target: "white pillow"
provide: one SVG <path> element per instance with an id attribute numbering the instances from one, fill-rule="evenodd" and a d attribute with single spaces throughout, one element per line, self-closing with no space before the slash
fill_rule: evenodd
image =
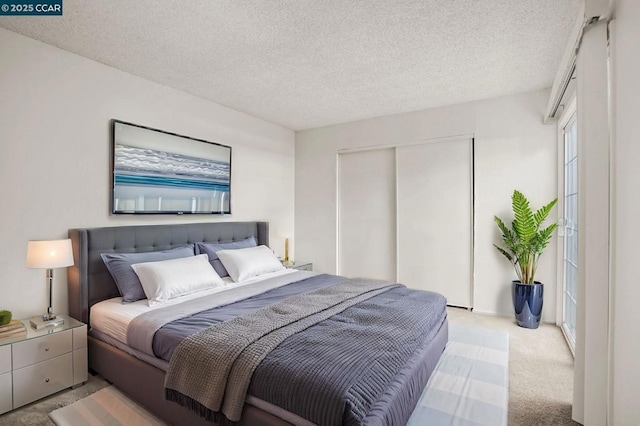
<path id="1" fill-rule="evenodd" d="M 153 262 L 138 263 L 130 265 L 138 276 L 148 300 L 149 306 L 164 302 L 173 298 L 209 288 L 224 285 L 223 281 L 217 274 L 209 262 L 207 254 L 197 255 L 197 256 Z"/>
<path id="2" fill-rule="evenodd" d="M 265 273 L 278 271 L 286 269 L 278 259 L 271 249 L 266 246 L 262 245 L 261 246 L 231 250 L 221 250 L 217 251 L 217 255 L 233 280 L 236 282 L 242 281 Z"/>

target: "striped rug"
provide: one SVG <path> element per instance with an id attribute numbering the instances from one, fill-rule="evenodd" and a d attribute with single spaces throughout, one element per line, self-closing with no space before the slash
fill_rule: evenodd
<path id="1" fill-rule="evenodd" d="M 496 426 L 507 425 L 508 405 L 508 369 L 509 333 L 481 328 L 458 325 L 450 323 L 448 344 L 431 377 L 407 425 L 416 426 L 430 425 L 437 426 L 451 425 L 464 426 Z"/>
<path id="2" fill-rule="evenodd" d="M 129 426 L 133 425 L 140 426 L 162 426 L 166 424 L 132 401 L 113 386 L 108 386 L 74 403 L 51 412 L 49 416 L 57 426 Z"/>
<path id="3" fill-rule="evenodd" d="M 408 426 L 442 426 L 446 425 L 467 426 L 496 426 L 507 425 L 508 395 L 508 353 L 509 341 L 507 332 L 458 325 L 450 323 L 448 344 L 413 414 L 409 420 Z M 136 404 L 112 386 L 108 386 L 77 402 L 52 412 L 50 416 L 57 426 L 81 426 L 126 425 L 157 426 L 165 424 Z"/>

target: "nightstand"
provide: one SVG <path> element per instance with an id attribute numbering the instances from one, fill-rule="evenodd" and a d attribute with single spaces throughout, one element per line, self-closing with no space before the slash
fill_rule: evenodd
<path id="1" fill-rule="evenodd" d="M 66 321 L 62 325 L 36 330 L 31 327 L 28 320 L 22 321 L 26 328 L 26 333 L 0 338 L 0 414 L 22 406 L 67 388 L 87 382 L 88 374 L 87 343 L 87 328 L 85 324 L 68 316 L 60 315 Z"/>
<path id="2" fill-rule="evenodd" d="M 299 261 L 289 261 L 287 262 L 283 262 L 284 266 L 290 269 L 295 269 L 299 270 L 312 271 L 313 269 L 313 263 L 309 262 Z"/>

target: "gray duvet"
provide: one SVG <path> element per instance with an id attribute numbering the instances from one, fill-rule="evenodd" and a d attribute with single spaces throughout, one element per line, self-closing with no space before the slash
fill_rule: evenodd
<path id="1" fill-rule="evenodd" d="M 323 425 L 356 424 L 403 424 L 411 413 L 428 378 L 420 368 L 421 358 L 446 318 L 445 299 L 439 294 L 408 289 L 404 286 L 394 285 L 357 303 L 310 324 L 304 324 L 298 332 L 285 337 L 272 346 L 257 364 L 248 388 L 249 394 L 281 407 L 314 423 Z M 258 315 L 268 306 L 297 295 L 344 283 L 345 278 L 326 275 L 320 275 L 262 293 L 244 300 L 197 313 L 170 322 L 156 331 L 152 346 L 157 356 L 169 360 L 176 349 L 188 336 L 241 315 L 249 317 Z M 176 397 L 174 392 L 174 398 L 209 417 L 224 422 L 228 419 L 198 403 Z"/>

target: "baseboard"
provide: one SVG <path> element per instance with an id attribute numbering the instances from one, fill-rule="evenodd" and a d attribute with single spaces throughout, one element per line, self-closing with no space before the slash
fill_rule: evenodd
<path id="1" fill-rule="evenodd" d="M 476 309 L 474 307 L 473 312 L 474 313 L 491 316 L 496 317 L 507 318 L 511 316 L 513 315 L 508 315 L 500 314 L 496 312 L 491 311 L 487 311 Z"/>
<path id="2" fill-rule="evenodd" d="M 515 316 L 512 314 L 500 314 L 495 312 L 479 310 L 474 308 L 473 313 L 503 318 L 512 318 Z M 557 325 L 555 321 L 555 320 L 550 321 L 544 320 L 544 316 L 541 320 L 541 323 L 548 324 Z"/>

